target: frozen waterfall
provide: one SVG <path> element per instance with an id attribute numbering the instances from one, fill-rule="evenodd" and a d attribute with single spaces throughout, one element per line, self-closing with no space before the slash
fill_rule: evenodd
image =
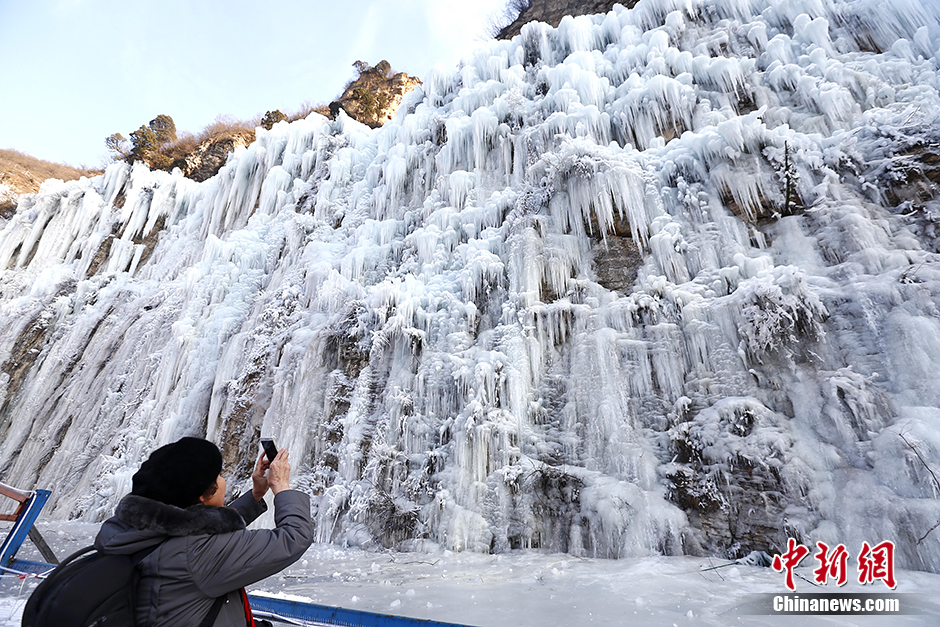
<path id="1" fill-rule="evenodd" d="M 264 130 L 208 182 L 117 163 L 93 180 L 47 183 L 0 226 L 0 481 L 53 489 L 52 515 L 101 521 L 130 488 L 130 477 L 151 449 L 185 435 L 204 435 L 221 445 L 230 477 L 246 477 L 262 433 L 290 449 L 298 487 L 313 495 L 318 540 L 350 545 L 490 551 L 530 548 L 612 557 L 665 553 L 740 555 L 752 550 L 781 551 L 788 537 L 850 546 L 895 541 L 899 566 L 940 572 L 939 500 L 940 382 L 940 6 L 931 0 L 642 0 L 633 9 L 564 19 L 557 29 L 531 22 L 515 40 L 488 43 L 456 70 L 436 72 L 404 102 L 396 119 L 375 131 L 341 115 L 334 122 L 317 115 Z"/>

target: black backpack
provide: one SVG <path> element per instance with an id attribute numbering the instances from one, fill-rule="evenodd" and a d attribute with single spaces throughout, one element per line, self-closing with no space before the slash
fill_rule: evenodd
<path id="1" fill-rule="evenodd" d="M 135 626 L 134 611 L 137 585 L 140 578 L 136 565 L 157 547 L 150 548 L 131 555 L 118 555 L 102 554 L 90 546 L 71 555 L 59 565 L 38 585 L 29 598 L 23 612 L 21 627 L 131 627 Z M 212 625 L 219 614 L 224 599 L 219 597 L 201 625 Z"/>
<path id="2" fill-rule="evenodd" d="M 136 566 L 152 549 L 133 555 L 108 555 L 97 552 L 85 555 L 95 550 L 92 545 L 71 555 L 59 565 L 38 585 L 29 598 L 23 612 L 22 627 L 88 627 L 101 625 L 133 627 L 135 594 L 139 576 Z"/>

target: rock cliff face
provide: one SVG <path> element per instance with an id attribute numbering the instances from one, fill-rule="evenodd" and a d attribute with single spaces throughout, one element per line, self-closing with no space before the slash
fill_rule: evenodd
<path id="1" fill-rule="evenodd" d="M 15 191 L 10 187 L 4 184 L 0 183 L 0 219 L 4 219 L 10 217 L 15 211 L 16 198 L 19 193 Z"/>
<path id="2" fill-rule="evenodd" d="M 199 144 L 192 153 L 174 161 L 172 168 L 179 167 L 187 178 L 200 182 L 207 180 L 216 174 L 226 162 L 228 155 L 234 151 L 238 146 L 247 147 L 255 140 L 254 132 L 237 132 L 229 136 L 207 140 Z"/>
<path id="3" fill-rule="evenodd" d="M 586 15 L 609 12 L 617 3 L 629 8 L 636 4 L 636 0 L 624 0 L 617 2 L 606 0 L 529 0 L 525 2 L 528 6 L 509 24 L 502 29 L 497 35 L 497 39 L 509 39 L 519 34 L 523 25 L 532 21 L 537 21 L 547 23 L 556 28 L 565 15 Z"/>
<path id="4" fill-rule="evenodd" d="M 392 73 L 390 64 L 383 60 L 374 67 L 360 61 L 356 65 L 360 75 L 348 85 L 341 96 L 327 107 L 314 110 L 333 119 L 341 109 L 352 118 L 373 128 L 382 126 L 393 118 L 404 96 L 422 83 L 419 79 L 402 72 Z M 225 164 L 229 155 L 239 146 L 246 147 L 255 141 L 255 133 L 248 131 L 237 131 L 220 137 L 214 137 L 201 143 L 190 153 L 173 161 L 170 170 L 178 167 L 188 179 L 201 182 L 213 177 Z"/>
<path id="5" fill-rule="evenodd" d="M 422 82 L 416 77 L 410 76 L 402 72 L 392 74 L 390 64 L 384 60 L 372 67 L 363 62 L 357 62 L 356 66 L 360 73 L 359 77 L 348 85 L 339 99 L 330 104 L 330 117 L 333 118 L 341 108 L 351 117 L 373 128 L 382 126 L 393 118 L 404 96 L 413 90 Z"/>

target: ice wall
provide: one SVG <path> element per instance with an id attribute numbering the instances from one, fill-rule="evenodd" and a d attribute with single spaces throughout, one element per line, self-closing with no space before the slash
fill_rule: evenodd
<path id="1" fill-rule="evenodd" d="M 388 125 L 373 131 L 343 116 L 280 123 L 234 154 L 217 176 L 203 183 L 120 163 L 93 180 L 46 183 L 38 195 L 25 195 L 0 234 L 0 480 L 23 487 L 52 487 L 52 514 L 97 521 L 108 515 L 151 449 L 185 435 L 205 435 L 222 446 L 229 474 L 245 477 L 262 433 L 290 449 L 298 487 L 313 495 L 318 539 L 346 544 L 495 551 L 529 547 L 603 556 L 781 550 L 788 536 L 850 546 L 893 540 L 902 566 L 940 571 L 940 502 L 934 472 L 940 471 L 940 200 L 940 29 L 935 1 L 641 0 L 633 9 L 563 20 L 557 29 L 530 23 L 515 40 L 487 44 L 459 68 L 431 74 Z"/>

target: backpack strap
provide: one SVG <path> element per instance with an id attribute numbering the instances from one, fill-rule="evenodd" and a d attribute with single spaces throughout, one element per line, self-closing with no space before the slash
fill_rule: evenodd
<path id="1" fill-rule="evenodd" d="M 200 624 L 199 627 L 212 627 L 220 612 L 226 598 L 223 596 L 215 599 L 215 600 L 207 615 Z"/>
<path id="2" fill-rule="evenodd" d="M 258 627 L 253 615 L 247 593 L 245 588 L 241 588 L 239 592 L 245 613 L 246 619 L 246 627 Z"/>
<path id="3" fill-rule="evenodd" d="M 161 543 L 155 545 L 141 550 L 130 555 L 135 568 L 139 565 L 141 561 L 154 551 L 160 546 L 162 545 L 162 541 Z"/>
<path id="4" fill-rule="evenodd" d="M 130 606 L 135 626 L 137 620 L 135 614 L 137 603 L 137 591 L 141 575 L 139 567 L 141 561 L 161 546 L 163 542 L 141 550 L 129 555 L 133 565 L 133 569 L 130 584 L 128 587 L 127 599 Z"/>
<path id="5" fill-rule="evenodd" d="M 54 567 L 58 568 L 64 566 L 82 556 L 94 550 L 95 550 L 94 544 L 83 548 L 77 551 L 70 555 Z"/>

